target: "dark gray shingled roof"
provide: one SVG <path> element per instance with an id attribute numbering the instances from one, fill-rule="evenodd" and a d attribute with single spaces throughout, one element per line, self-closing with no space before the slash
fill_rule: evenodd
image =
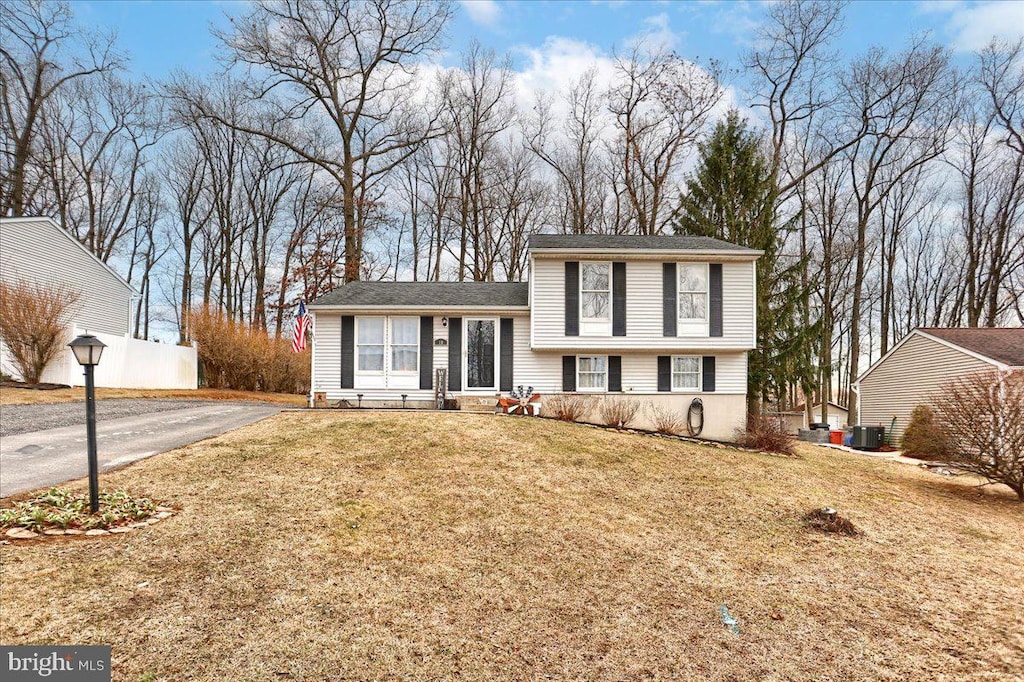
<path id="1" fill-rule="evenodd" d="M 597 234 L 565 235 L 539 234 L 529 237 L 529 249 L 576 249 L 668 250 L 733 251 L 740 253 L 747 252 L 753 255 L 758 251 L 714 238 L 688 235 L 601 235 Z"/>
<path id="2" fill-rule="evenodd" d="M 1013 367 L 1024 367 L 1024 328 L 920 328 L 920 331 L 997 361 Z"/>
<path id="3" fill-rule="evenodd" d="M 524 307 L 528 305 L 528 284 L 516 282 L 506 283 L 484 282 L 352 282 L 341 286 L 315 300 L 312 305 L 377 306 L 414 306 L 443 308 L 454 307 Z"/>

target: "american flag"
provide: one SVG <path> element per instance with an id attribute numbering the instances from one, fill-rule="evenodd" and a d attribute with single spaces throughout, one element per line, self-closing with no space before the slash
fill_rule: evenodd
<path id="1" fill-rule="evenodd" d="M 307 333 L 311 325 L 311 319 L 307 312 L 304 302 L 300 301 L 293 328 L 293 352 L 298 353 L 305 350 Z"/>

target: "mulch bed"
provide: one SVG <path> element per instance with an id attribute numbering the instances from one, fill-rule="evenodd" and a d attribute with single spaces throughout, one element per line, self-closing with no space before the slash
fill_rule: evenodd
<path id="1" fill-rule="evenodd" d="M 29 384 L 21 382 L 11 381 L 2 381 L 0 384 L 0 388 L 9 388 L 33 390 L 54 390 L 71 388 L 71 386 L 62 384 L 49 383 Z"/>
<path id="2" fill-rule="evenodd" d="M 816 509 L 809 512 L 801 518 L 806 529 L 852 537 L 862 536 L 864 532 L 859 529 L 849 520 L 841 516 L 833 510 L 825 509 Z"/>

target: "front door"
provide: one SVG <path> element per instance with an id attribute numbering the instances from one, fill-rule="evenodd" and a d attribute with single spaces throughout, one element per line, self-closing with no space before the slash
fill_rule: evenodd
<path id="1" fill-rule="evenodd" d="M 466 319 L 465 330 L 466 383 L 467 389 L 496 389 L 496 321 L 492 319 L 471 319 Z"/>

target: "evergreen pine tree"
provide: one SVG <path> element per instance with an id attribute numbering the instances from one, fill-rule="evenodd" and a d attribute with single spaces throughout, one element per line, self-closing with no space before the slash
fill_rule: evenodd
<path id="1" fill-rule="evenodd" d="M 778 193 L 759 139 L 734 109 L 718 124 L 711 138 L 699 146 L 700 157 L 694 173 L 688 178 L 674 226 L 676 233 L 713 237 L 765 252 L 756 263 L 757 307 L 757 348 L 748 355 L 748 412 L 753 414 L 759 411 L 761 402 L 777 402 L 790 385 L 807 384 L 814 371 L 811 362 L 811 342 L 817 333 L 816 325 L 807 328 L 798 321 L 802 294 L 799 258 L 784 256 L 782 252 L 786 236 L 793 228 L 794 220 L 781 223 L 777 214 Z"/>

